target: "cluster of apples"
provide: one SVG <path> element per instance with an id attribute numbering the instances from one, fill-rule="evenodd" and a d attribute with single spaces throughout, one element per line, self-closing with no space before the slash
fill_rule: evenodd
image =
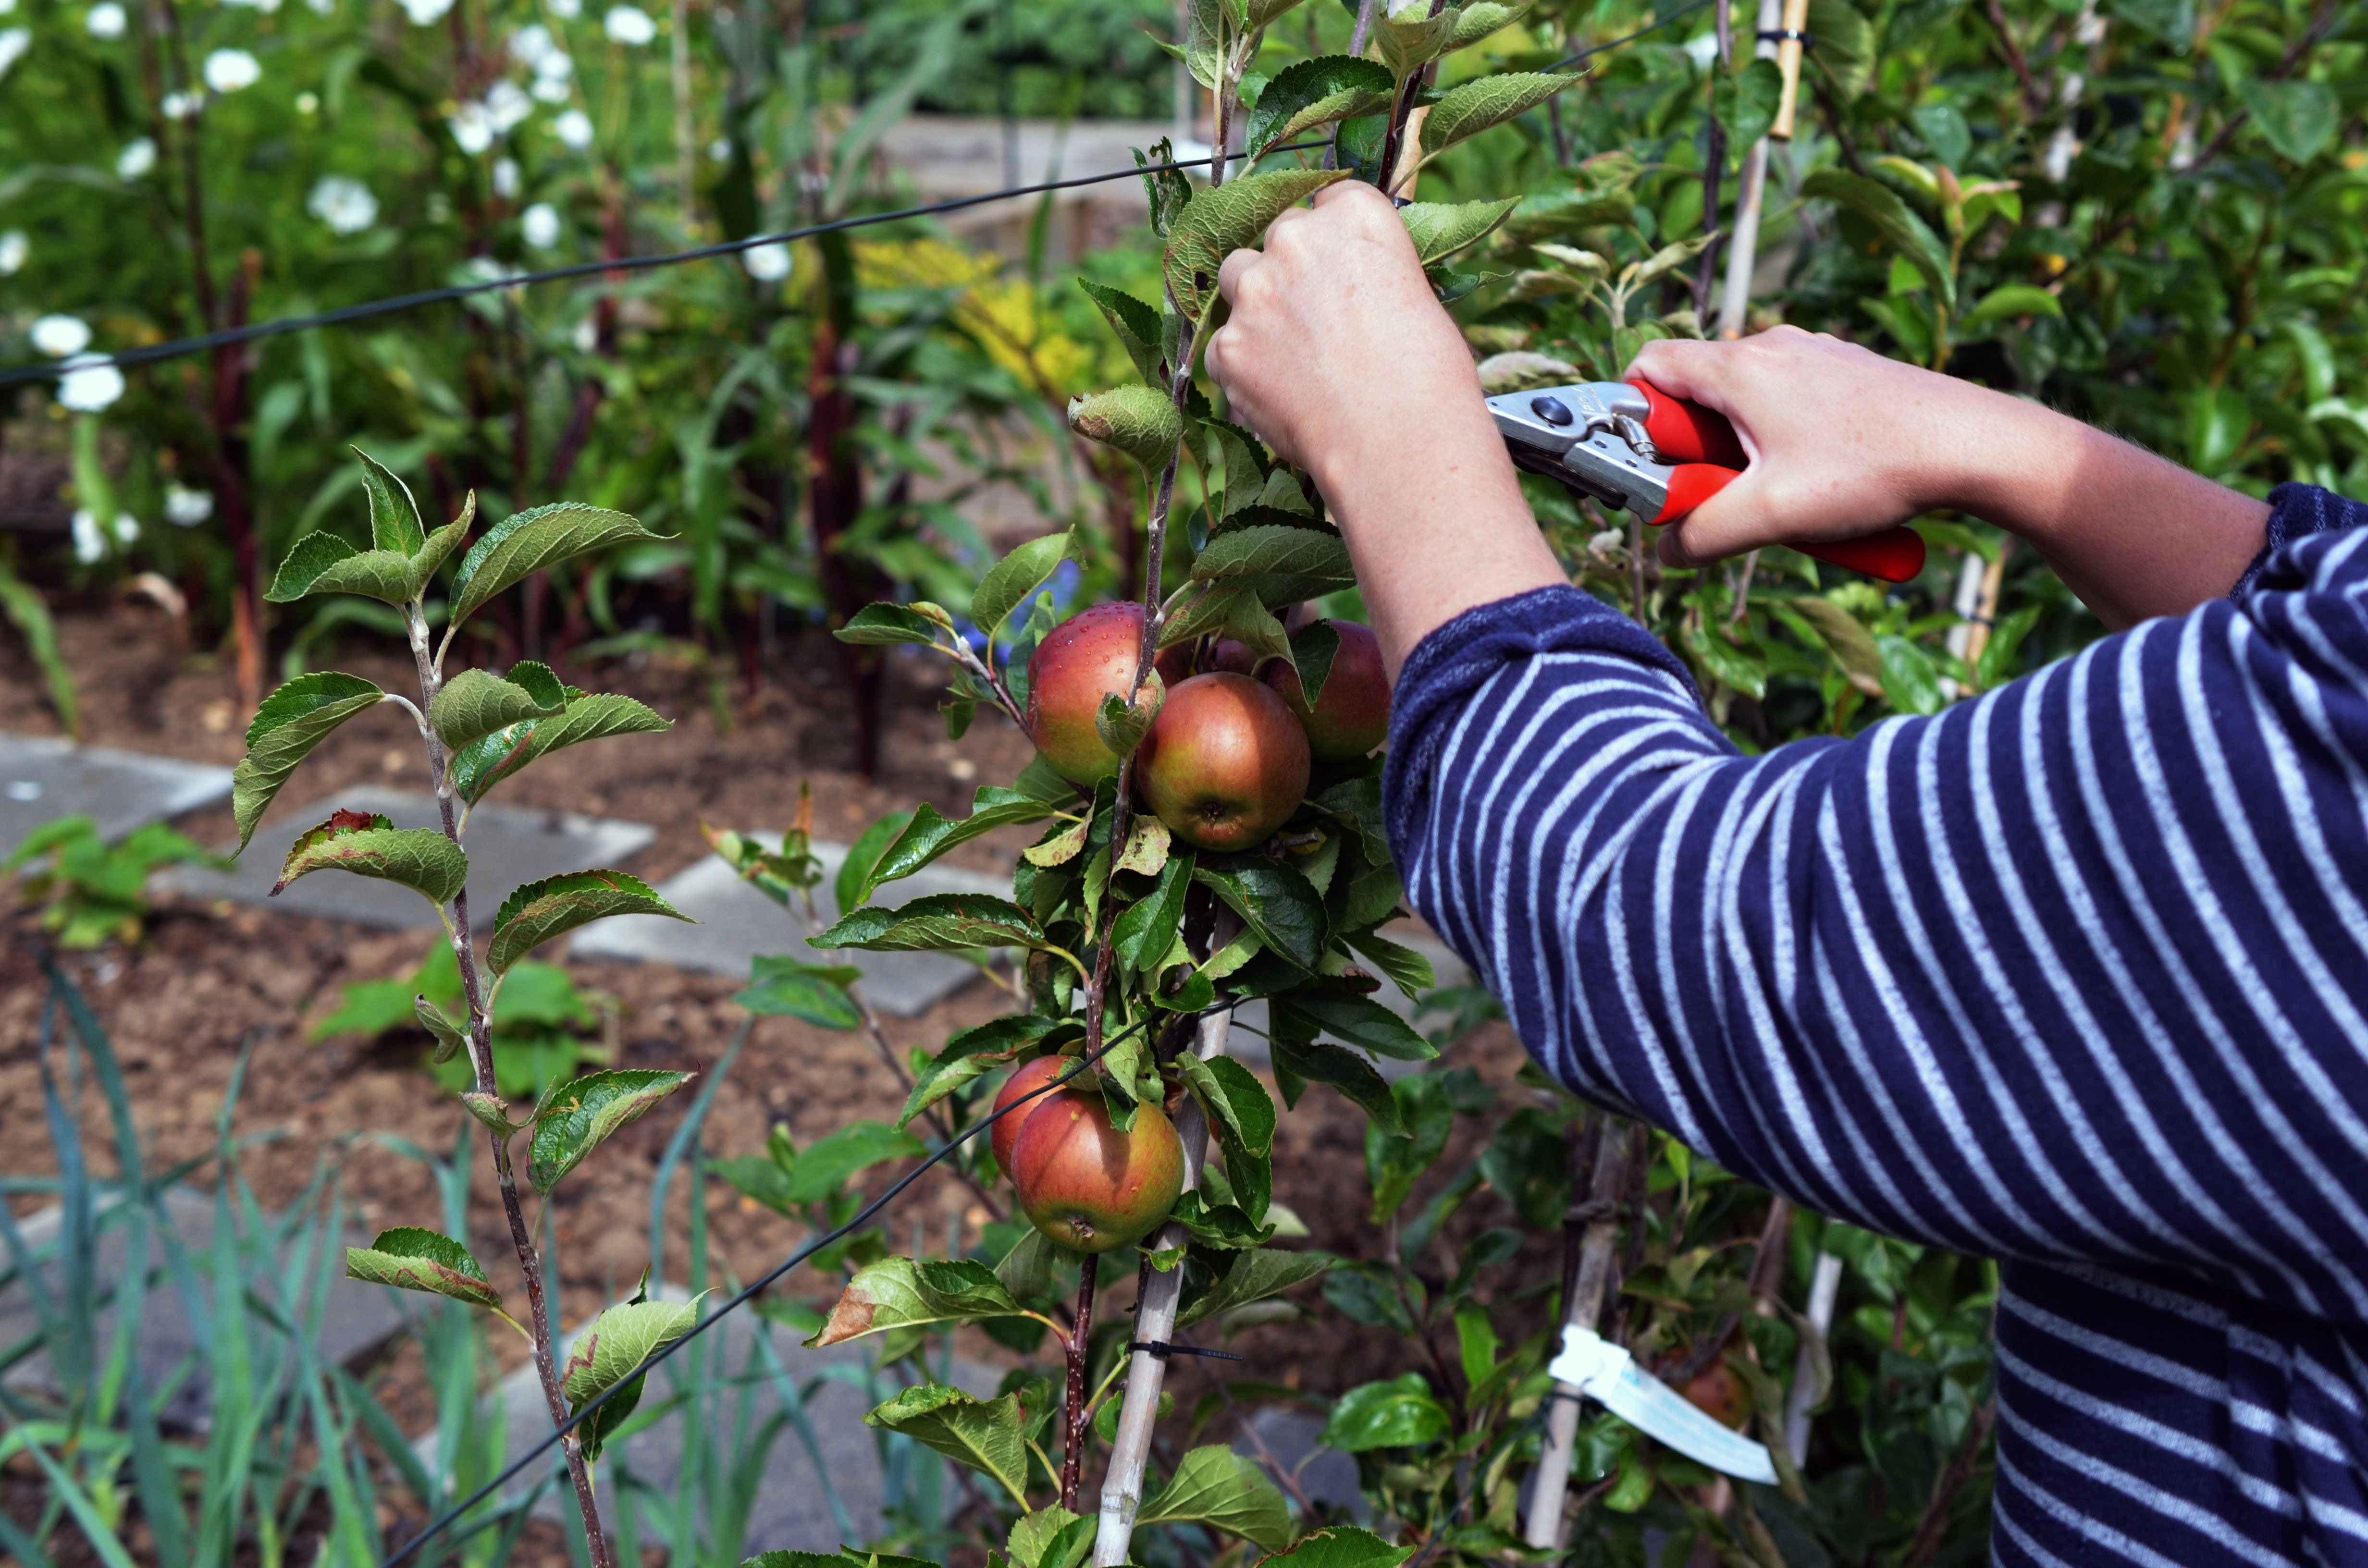
<path id="1" fill-rule="evenodd" d="M 1155 666 L 1166 688 L 1165 702 L 1137 749 L 1134 781 L 1143 801 L 1176 836 L 1198 847 L 1219 851 L 1248 850 L 1270 836 L 1296 809 L 1307 787 L 1312 762 L 1349 763 L 1364 758 L 1387 737 L 1390 696 L 1376 641 L 1368 627 L 1335 619 L 1339 647 L 1314 705 L 1306 703 L 1296 668 L 1289 659 L 1270 659 L 1260 677 L 1249 649 L 1229 639 L 1216 642 L 1207 662 L 1214 667 L 1195 674 L 1190 643 L 1163 651 Z M 1037 750 L 1063 778 L 1087 788 L 1117 774 L 1122 759 L 1103 742 L 1094 719 L 1105 695 L 1131 696 L 1144 625 L 1142 605 L 1123 602 L 1096 606 L 1066 619 L 1045 636 L 1030 658 L 1027 720 Z"/>

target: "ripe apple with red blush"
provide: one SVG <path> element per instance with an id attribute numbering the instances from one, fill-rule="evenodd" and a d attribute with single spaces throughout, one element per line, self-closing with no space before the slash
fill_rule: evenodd
<path id="1" fill-rule="evenodd" d="M 1180 1139 L 1159 1105 L 1138 1104 L 1130 1131 L 1120 1132 L 1112 1124 L 1102 1094 L 1091 1088 L 1064 1087 L 1043 1096 L 1025 1118 L 1009 1165 L 1021 1209 L 1035 1228 L 1064 1247 L 1097 1255 L 1133 1244 L 1150 1233 L 1172 1210 L 1182 1190 L 1183 1153 Z"/>
<path id="2" fill-rule="evenodd" d="M 1248 850 L 1270 836 L 1296 809 L 1308 786 L 1310 754 L 1306 733 L 1273 689 L 1247 676 L 1219 671 L 1188 678 L 1171 688 L 1137 752 L 1134 778 L 1143 800 L 1176 836 L 1198 847 L 1220 851 Z"/>
<path id="3" fill-rule="evenodd" d="M 1144 611 L 1139 603 L 1123 601 L 1094 606 L 1063 621 L 1043 638 L 1028 661 L 1029 687 L 1025 714 L 1027 732 L 1047 764 L 1069 782 L 1087 787 L 1117 775 L 1122 759 L 1102 742 L 1095 722 L 1103 697 L 1113 693 L 1125 699 L 1133 694 L 1141 647 Z"/>
<path id="4" fill-rule="evenodd" d="M 1277 659 L 1266 666 L 1264 677 L 1304 725 L 1312 756 L 1320 762 L 1347 763 L 1364 758 L 1387 739 L 1391 695 L 1375 635 L 1363 624 L 1338 619 L 1329 622 L 1339 637 L 1338 648 L 1312 708 L 1305 702 L 1298 672 L 1292 661 Z"/>

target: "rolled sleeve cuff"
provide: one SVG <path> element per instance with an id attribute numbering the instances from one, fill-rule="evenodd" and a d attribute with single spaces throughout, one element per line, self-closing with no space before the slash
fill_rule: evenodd
<path id="1" fill-rule="evenodd" d="M 2273 488 L 2267 498 L 2271 506 L 2265 544 L 2229 593 L 2230 599 L 2241 601 L 2257 587 L 2301 587 L 2306 575 L 2298 568 L 2287 569 L 2274 560 L 2288 545 L 2318 534 L 2368 526 L 2368 508 L 2317 486 L 2291 482 Z"/>

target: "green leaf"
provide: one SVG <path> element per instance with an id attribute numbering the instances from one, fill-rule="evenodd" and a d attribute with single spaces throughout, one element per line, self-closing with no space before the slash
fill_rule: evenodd
<path id="1" fill-rule="evenodd" d="M 995 1479 L 1025 1508 L 1028 1460 L 1019 1396 L 1017 1392 L 984 1402 L 959 1390 L 930 1382 L 907 1388 L 864 1416 L 870 1426 L 904 1434 L 928 1448 Z"/>
<path id="2" fill-rule="evenodd" d="M 1173 836 L 1169 829 L 1157 817 L 1144 813 L 1132 818 L 1125 846 L 1112 865 L 1112 871 L 1127 871 L 1148 877 L 1159 877 L 1169 864 L 1173 845 Z"/>
<path id="3" fill-rule="evenodd" d="M 1399 215 L 1413 240 L 1419 260 L 1428 267 L 1485 237 L 1501 224 L 1519 203 L 1519 197 L 1500 200 L 1457 203 L 1412 203 L 1399 210 Z"/>
<path id="4" fill-rule="evenodd" d="M 854 908 L 868 902 L 878 885 L 916 874 L 954 846 L 1005 825 L 1040 821 L 1056 814 L 1055 807 L 1022 791 L 985 785 L 975 791 L 971 816 L 951 823 L 926 802 L 917 808 L 855 884 L 855 898 L 842 902 L 841 908 Z"/>
<path id="5" fill-rule="evenodd" d="M 789 1165 L 781 1196 L 793 1204 L 820 1202 L 836 1195 L 849 1178 L 878 1164 L 926 1155 L 929 1150 L 918 1138 L 876 1119 L 864 1119 L 848 1123 L 795 1155 Z"/>
<path id="6" fill-rule="evenodd" d="M 1837 95 L 1847 104 L 1862 95 L 1872 81 L 1874 65 L 1875 35 L 1873 22 L 1850 0 L 1810 0 L 1806 25 L 1815 45 L 1804 58 L 1804 69 L 1814 68 L 1823 71 L 1832 82 Z"/>
<path id="7" fill-rule="evenodd" d="M 1885 699 L 1895 710 L 1904 713 L 1932 714 L 1945 705 L 1939 687 L 1939 676 L 1926 652 L 1903 637 L 1885 635 L 1876 639 L 1881 665 L 1881 680 Z"/>
<path id="8" fill-rule="evenodd" d="M 2294 80 L 2273 83 L 2248 77 L 2236 83 L 2236 93 L 2250 112 L 2257 127 L 2279 156 L 2297 165 L 2308 164 L 2333 141 L 2340 124 L 2340 108 L 2335 92 L 2323 83 L 2308 80 Z"/>
<path id="9" fill-rule="evenodd" d="M 530 1153 L 529 1178 L 536 1190 L 547 1194 L 601 1142 L 647 1112 L 695 1076 L 684 1072 L 648 1070 L 607 1070 L 575 1078 L 548 1091 L 538 1108 Z"/>
<path id="10" fill-rule="evenodd" d="M 1060 533 L 1048 534 L 1018 546 L 990 568 L 973 596 L 972 621 L 991 637 L 1013 609 L 1028 599 L 1054 574 L 1062 562 L 1076 555 L 1080 546 L 1076 528 Z"/>
<path id="11" fill-rule="evenodd" d="M 1871 222 L 1890 244 L 1915 267 L 1947 305 L 1955 308 L 1955 285 L 1945 245 L 1896 192 L 1873 180 L 1832 167 L 1816 171 L 1803 182 L 1802 190 L 1805 198 L 1827 199 L 1855 211 Z"/>
<path id="12" fill-rule="evenodd" d="M 666 732 L 673 724 L 636 699 L 619 694 L 586 694 L 570 687 L 563 689 L 564 708 L 555 715 L 529 719 L 486 734 L 453 755 L 451 772 L 456 791 L 473 805 L 497 783 L 516 774 L 539 758 L 568 746 L 621 734 Z M 527 685 L 526 665 L 512 667 L 509 678 L 515 684 Z"/>
<path id="13" fill-rule="evenodd" d="M 430 1061 L 438 1065 L 452 1059 L 466 1043 L 466 1034 L 462 1026 L 450 1018 L 432 1001 L 423 994 L 415 994 L 412 999 L 412 1016 L 437 1041 Z"/>
<path id="14" fill-rule="evenodd" d="M 860 978 L 860 971 L 853 967 L 814 964 L 781 955 L 758 955 L 752 959 L 750 985 L 731 998 L 734 1004 L 756 1015 L 793 1017 L 823 1028 L 848 1030 L 860 1027 L 863 1012 L 847 989 Z"/>
<path id="15" fill-rule="evenodd" d="M 446 1296 L 467 1303 L 498 1310 L 503 1300 L 466 1245 L 437 1232 L 416 1227 L 401 1227 L 381 1231 L 368 1248 L 347 1248 L 345 1275 L 350 1278 Z"/>
<path id="16" fill-rule="evenodd" d="M 1271 146 L 1296 139 L 1304 131 L 1341 119 L 1373 113 L 1390 107 L 1395 85 L 1389 69 L 1374 62 L 1341 54 L 1303 59 L 1281 70 L 1266 86 L 1247 117 L 1245 145 L 1248 158 L 1255 161 Z"/>
<path id="17" fill-rule="evenodd" d="M 1288 1545 L 1294 1531 L 1287 1502 L 1275 1483 L 1251 1460 L 1219 1444 L 1189 1449 L 1158 1495 L 1143 1504 L 1136 1517 L 1136 1526 L 1192 1523 L 1204 1524 L 1236 1534 L 1271 1551 Z"/>
<path id="18" fill-rule="evenodd" d="M 1167 618 L 1159 641 L 1164 648 L 1204 635 L 1228 636 L 1248 647 L 1257 662 L 1290 655 L 1290 644 L 1281 624 L 1262 602 L 1255 579 L 1240 579 L 1210 586 Z"/>
<path id="19" fill-rule="evenodd" d="M 1338 536 L 1311 528 L 1266 524 L 1232 529 L 1211 540 L 1193 562 L 1191 574 L 1195 580 L 1218 582 L 1252 575 L 1279 576 L 1345 587 L 1353 585 L 1355 579 L 1345 545 Z"/>
<path id="20" fill-rule="evenodd" d="M 1066 414 L 1068 426 L 1076 434 L 1118 450 L 1133 460 L 1150 481 L 1156 481 L 1178 449 L 1185 435 L 1184 419 L 1165 390 L 1136 382 L 1096 394 L 1071 398 Z"/>
<path id="21" fill-rule="evenodd" d="M 1429 959 L 1418 951 L 1369 933 L 1346 937 L 1348 945 L 1398 986 L 1409 998 L 1419 1000 L 1420 994 L 1433 988 L 1438 982 Z"/>
<path id="22" fill-rule="evenodd" d="M 1182 58 L 1194 80 L 1203 88 L 1215 89 L 1223 72 L 1225 0 L 1184 0 L 1180 7 L 1185 24 Z"/>
<path id="23" fill-rule="evenodd" d="M 2001 619 L 1975 663 L 1974 673 L 1977 686 L 1985 690 L 1994 687 L 2009 676 L 2014 666 L 2014 659 L 2023 639 L 2036 623 L 2041 609 L 2036 606 L 2028 606 Z"/>
<path id="24" fill-rule="evenodd" d="M 2025 283 L 2009 283 L 1993 290 L 1962 316 L 1957 324 L 1957 335 L 1963 340 L 1970 340 L 1975 335 L 1998 322 L 2026 316 L 2042 316 L 2062 320 L 2063 311 L 2057 297 L 2042 287 Z"/>
<path id="25" fill-rule="evenodd" d="M 80 738 L 82 730 L 75 682 L 58 644 L 55 623 L 40 592 L 17 575 L 5 562 L 0 562 L 0 608 L 26 642 L 27 648 L 42 675 L 51 704 L 67 736 Z"/>
<path id="26" fill-rule="evenodd" d="M 970 1260 L 938 1260 L 917 1265 L 909 1257 L 892 1256 L 863 1267 L 850 1279 L 823 1328 L 803 1343 L 810 1348 L 819 1348 L 896 1328 L 938 1323 L 1019 1315 L 1021 1310 L 1000 1278 L 983 1264 Z"/>
<path id="27" fill-rule="evenodd" d="M 1170 233 L 1176 220 L 1194 198 L 1193 187 L 1179 169 L 1158 167 L 1175 162 L 1175 154 L 1168 139 L 1164 137 L 1151 146 L 1148 156 L 1143 149 L 1132 149 L 1144 187 L 1150 223 L 1155 234 L 1164 239 Z"/>
<path id="28" fill-rule="evenodd" d="M 496 912 L 486 962 L 495 974 L 502 974 L 537 947 L 596 919 L 622 915 L 656 915 L 695 924 L 639 879 L 615 869 L 592 869 L 552 876 L 515 889 Z"/>
<path id="29" fill-rule="evenodd" d="M 834 881 L 834 897 L 840 912 L 854 911 L 868 900 L 871 873 L 891 843 L 899 839 L 916 813 L 892 812 L 873 822 L 849 847 Z"/>
<path id="30" fill-rule="evenodd" d="M 1115 692 L 1104 694 L 1096 710 L 1095 721 L 1098 736 L 1113 756 L 1123 757 L 1131 756 L 1142 740 L 1164 701 L 1164 687 L 1155 671 L 1138 690 L 1135 701 L 1131 703 Z"/>
<path id="31" fill-rule="evenodd" d="M 1278 1119 L 1269 1092 L 1249 1069 L 1227 1055 L 1205 1060 L 1189 1053 L 1178 1056 L 1177 1065 L 1211 1113 L 1211 1123 L 1221 1141 L 1259 1155 L 1269 1153 Z"/>
<path id="32" fill-rule="evenodd" d="M 1191 854 L 1173 854 L 1162 869 L 1154 891 L 1130 906 L 1117 920 L 1110 937 L 1121 975 L 1156 973 L 1172 947 L 1181 924 L 1194 865 Z"/>
<path id="33" fill-rule="evenodd" d="M 1196 1294 L 1189 1288 L 1178 1311 L 1175 1325 L 1180 1329 L 1248 1303 L 1276 1296 L 1321 1275 L 1337 1261 L 1328 1255 L 1262 1247 L 1228 1256 L 1223 1272 Z"/>
<path id="34" fill-rule="evenodd" d="M 374 550 L 411 557 L 421 551 L 427 532 L 418 507 L 405 483 L 376 460 L 357 449 L 351 449 L 362 465 Z"/>
<path id="35" fill-rule="evenodd" d="M 1379 1055 L 1400 1060 L 1429 1060 L 1438 1056 L 1438 1049 L 1388 1007 L 1363 996 L 1345 993 L 1300 991 L 1272 999 L 1280 1019 L 1303 1025 L 1304 1033 L 1320 1031 Z"/>
<path id="36" fill-rule="evenodd" d="M 444 563 L 464 541 L 474 518 L 475 498 L 472 491 L 465 502 L 461 515 L 451 522 L 429 534 L 421 549 L 411 557 L 408 588 L 410 599 L 420 599 Z"/>
<path id="37" fill-rule="evenodd" d="M 341 592 L 356 594 L 400 606 L 412 597 L 412 568 L 409 555 L 383 550 L 359 551 L 337 536 L 318 530 L 302 538 L 282 561 L 264 597 L 274 603 L 294 602 L 315 593 Z"/>
<path id="38" fill-rule="evenodd" d="M 1372 40 L 1395 82 L 1402 83 L 1417 70 L 1443 53 L 1451 44 L 1460 17 L 1454 8 L 1443 9 L 1434 16 L 1424 6 L 1405 5 L 1394 12 L 1381 7 L 1374 18 Z"/>
<path id="39" fill-rule="evenodd" d="M 302 676 L 279 687 L 262 701 L 246 733 L 247 754 L 233 771 L 233 813 L 240 833 L 239 850 L 243 853 L 266 810 L 289 777 L 316 745 L 345 721 L 385 699 L 385 694 L 371 682 L 341 672 L 323 671 Z"/>
<path id="40" fill-rule="evenodd" d="M 1157 308 L 1118 289 L 1080 277 L 1078 285 L 1094 301 L 1146 384 L 1163 388 L 1169 381 L 1161 349 L 1163 332 Z"/>
<path id="41" fill-rule="evenodd" d="M 485 735 L 530 718 L 547 717 L 563 710 L 563 701 L 544 701 L 524 687 L 482 668 L 461 671 L 442 687 L 427 710 L 430 725 L 448 748 L 456 750 Z"/>
<path id="42" fill-rule="evenodd" d="M 1733 149 L 1747 149 L 1764 138 L 1774 120 L 1781 100 L 1782 74 L 1775 61 L 1756 56 L 1739 69 L 1719 76 L 1713 86 L 1713 111 Z"/>
<path id="43" fill-rule="evenodd" d="M 1243 919 L 1267 948 L 1301 968 L 1313 971 L 1318 966 L 1328 935 L 1323 902 L 1303 874 L 1291 868 L 1265 861 L 1247 861 L 1231 868 L 1197 867 L 1194 879 L 1212 891 Z"/>
<path id="44" fill-rule="evenodd" d="M 1290 1038 L 1278 1029 L 1270 1046 L 1278 1072 L 1286 1072 L 1304 1081 L 1327 1084 L 1364 1110 L 1370 1119 L 1391 1135 L 1405 1135 L 1399 1108 L 1387 1084 L 1366 1058 L 1341 1047 L 1312 1043 Z"/>
<path id="45" fill-rule="evenodd" d="M 560 503 L 513 514 L 483 535 L 463 558 L 455 578 L 450 624 L 456 626 L 490 599 L 529 574 L 572 558 L 618 543 L 673 537 L 651 533 L 636 519 L 625 514 L 575 503 Z"/>
<path id="46" fill-rule="evenodd" d="M 1399 1106 L 1401 1123 L 1409 1129 L 1410 1136 L 1394 1137 L 1369 1123 L 1364 1142 L 1368 1178 L 1373 1196 L 1372 1224 L 1384 1227 L 1411 1193 L 1414 1184 L 1435 1164 L 1444 1151 L 1454 1116 L 1442 1076 L 1422 1074 L 1400 1079 L 1391 1088 Z"/>
<path id="47" fill-rule="evenodd" d="M 319 869 L 334 869 L 408 886 L 439 906 L 452 901 L 465 886 L 468 858 L 459 846 L 436 829 L 394 829 L 386 816 L 342 810 L 296 838 L 269 892 L 274 897 L 296 879 Z"/>
<path id="48" fill-rule="evenodd" d="M 1394 1546 L 1365 1529 L 1348 1526 L 1336 1526 L 1308 1536 L 1288 1551 L 1263 1557 L 1254 1568 L 1265 1568 L 1269 1564 L 1284 1565 L 1288 1568 L 1397 1568 L 1415 1550 L 1414 1545 Z"/>
<path id="49" fill-rule="evenodd" d="M 630 1378 L 632 1387 L 609 1400 L 595 1417 L 579 1427 L 587 1459 L 596 1457 L 602 1443 L 619 1428 L 638 1401 L 643 1380 L 637 1370 L 652 1357 L 685 1335 L 697 1323 L 699 1302 L 697 1299 L 682 1302 L 634 1301 L 608 1307 L 590 1325 L 579 1331 L 562 1373 L 562 1386 L 572 1414 Z"/>
<path id="50" fill-rule="evenodd" d="M 1522 0 L 1518 4 L 1502 4 L 1496 0 L 1476 0 L 1460 8 L 1455 26 L 1445 52 L 1453 52 L 1478 43 L 1518 19 L 1530 9 L 1533 0 Z"/>
<path id="51" fill-rule="evenodd" d="M 1420 1446 L 1447 1436 L 1452 1424 L 1447 1411 L 1430 1392 L 1420 1372 L 1408 1372 L 1395 1380 L 1366 1383 L 1340 1396 L 1317 1440 L 1320 1445 L 1353 1454 L 1378 1449 Z"/>
<path id="52" fill-rule="evenodd" d="M 1200 322 L 1216 296 L 1216 278 L 1223 260 L 1234 250 L 1255 245 L 1275 218 L 1320 189 L 1349 176 L 1349 171 L 1300 169 L 1252 174 L 1198 195 L 1176 220 L 1168 236 L 1163 269 L 1169 291 L 1187 322 Z"/>
<path id="53" fill-rule="evenodd" d="M 1084 1522 L 1084 1517 L 1054 1503 L 1021 1517 L 1012 1527 L 1007 1541 L 1011 1561 L 1021 1568 L 1076 1568 L 1091 1541 L 1090 1532 L 1080 1532 L 1067 1550 L 1056 1550 L 1056 1543 L 1073 1527 Z"/>
<path id="54" fill-rule="evenodd" d="M 1825 597 L 1807 596 L 1792 601 L 1790 608 L 1810 626 L 1853 683 L 1880 691 L 1881 658 L 1872 634 L 1842 607 Z"/>
<path id="55" fill-rule="evenodd" d="M 1007 1015 L 955 1035 L 931 1061 L 916 1073 L 916 1081 L 895 1126 L 902 1130 L 919 1112 L 963 1085 L 1010 1062 L 1019 1051 L 1035 1045 L 1055 1033 L 1082 1029 L 1076 1022 L 1032 1014 Z"/>
<path id="56" fill-rule="evenodd" d="M 1047 949 L 1052 946 L 1029 913 L 1009 901 L 982 894 L 947 893 L 916 898 L 894 909 L 864 906 L 854 910 L 823 934 L 807 939 L 810 946 L 825 950 L 850 949 L 876 951 L 918 951 L 1009 947 Z"/>
<path id="57" fill-rule="evenodd" d="M 934 644 L 944 629 L 939 623 L 905 605 L 876 603 L 865 606 L 832 634 L 840 642 L 856 645 Z"/>
<path id="58" fill-rule="evenodd" d="M 1423 122 L 1420 147 L 1427 157 L 1533 108 L 1582 78 L 1558 74 L 1508 73 L 1476 79 L 1449 90 L 1432 108 Z"/>

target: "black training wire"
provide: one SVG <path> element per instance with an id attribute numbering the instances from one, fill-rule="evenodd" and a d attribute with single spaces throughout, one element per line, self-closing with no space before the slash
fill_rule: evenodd
<path id="1" fill-rule="evenodd" d="M 363 320 L 495 291 L 600 274 L 650 270 L 871 225 L 928 216 L 1019 198 L 1215 164 L 1214 157 L 1173 161 L 1132 169 L 1045 182 L 878 213 L 861 215 L 671 253 L 601 259 L 393 296 L 314 313 L 229 328 L 106 355 L 75 357 L 77 363 L 19 364 L 0 369 L 0 388 L 60 378 L 73 369 L 108 366 L 127 369 L 295 332 Z M 1573 52 L 1545 68 L 1551 74 L 1642 38 L 1712 4 L 1712 0 L 1693 0 L 1637 31 Z M 1325 147 L 1329 139 L 1319 138 L 1267 149 L 1258 156 Z M 1228 153 L 1228 163 L 1247 154 Z"/>
<path id="2" fill-rule="evenodd" d="M 393 1568 L 520 1474 L 627 1384 L 645 1377 L 668 1358 L 755 1297 L 809 1257 L 857 1230 L 958 1147 L 1028 1101 L 1064 1085 L 1133 1034 L 1148 1027 L 1149 1017 L 1112 1035 L 1098 1050 L 1078 1059 L 1076 1066 L 1063 1075 L 1022 1096 L 952 1139 L 839 1227 L 805 1246 L 746 1288 L 677 1340 L 655 1353 L 575 1413 L 548 1436 L 467 1498 L 436 1518 L 380 1562 L 379 1568 Z"/>

